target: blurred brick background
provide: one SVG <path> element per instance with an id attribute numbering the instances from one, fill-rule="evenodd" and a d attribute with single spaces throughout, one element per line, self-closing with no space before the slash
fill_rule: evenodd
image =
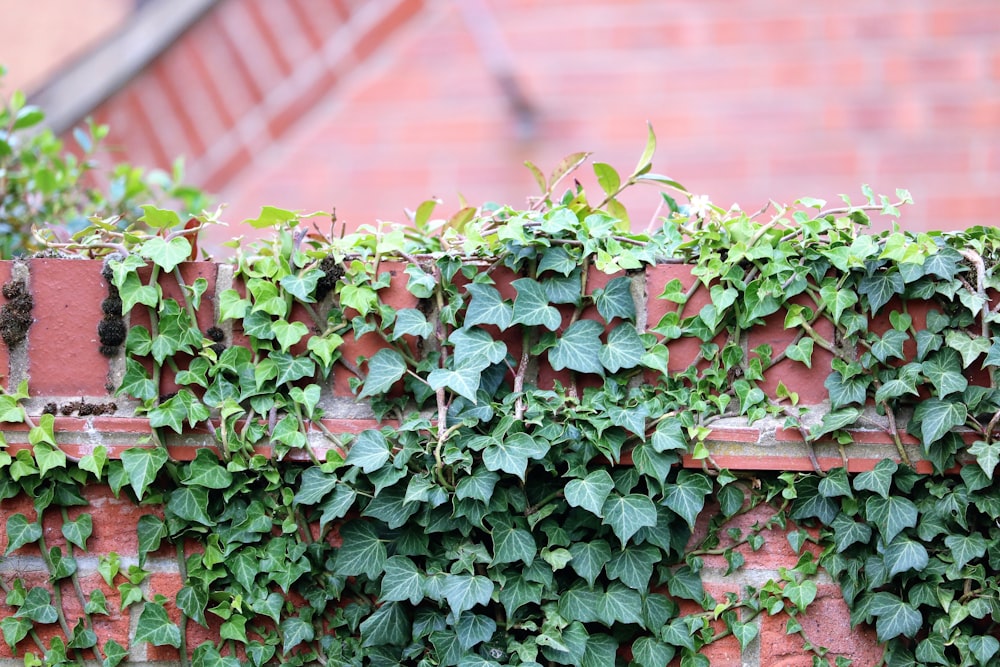
<path id="1" fill-rule="evenodd" d="M 537 190 L 522 162 L 527 158 L 549 171 L 563 155 L 583 149 L 627 172 L 642 151 L 648 119 L 660 138 L 654 171 L 667 174 L 724 207 L 734 202 L 754 211 L 770 198 L 786 202 L 804 194 L 834 200 L 843 192 L 859 197 L 861 183 L 890 195 L 896 187 L 910 188 L 918 205 L 905 211 L 902 224 L 909 229 L 949 229 L 991 223 L 1000 205 L 1000 4 L 995 0 L 912 0 L 903 4 L 850 0 L 819 5 L 780 0 L 703 1 L 615 0 L 221 0 L 153 63 L 99 107 L 94 115 L 111 126 L 116 158 L 163 167 L 176 154 L 185 154 L 191 179 L 221 194 L 231 223 L 253 216 L 262 204 L 307 210 L 336 208 L 339 219 L 353 225 L 403 217 L 403 211 L 434 195 L 444 200 L 443 213 L 457 210 L 460 192 L 473 204 L 491 200 L 518 205 Z M 658 198 L 648 189 L 626 199 L 636 224 L 645 224 Z M 517 117 L 496 74 L 511 75 L 533 113 Z"/>

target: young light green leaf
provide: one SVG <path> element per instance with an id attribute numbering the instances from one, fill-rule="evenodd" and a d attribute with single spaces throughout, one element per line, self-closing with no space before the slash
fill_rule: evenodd
<path id="1" fill-rule="evenodd" d="M 152 261 L 166 272 L 171 272 L 179 264 L 189 258 L 192 249 L 190 242 L 183 236 L 176 237 L 168 242 L 164 238 L 156 236 L 146 241 L 139 249 L 139 254 Z"/>

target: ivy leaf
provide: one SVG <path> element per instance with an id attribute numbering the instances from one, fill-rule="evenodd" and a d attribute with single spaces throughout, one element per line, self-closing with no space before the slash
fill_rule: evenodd
<path id="1" fill-rule="evenodd" d="M 569 564 L 577 574 L 585 579 L 590 587 L 593 588 L 595 581 L 605 565 L 612 558 L 612 550 L 606 541 L 602 539 L 586 542 L 574 542 L 569 548 L 572 559 Z"/>
<path id="2" fill-rule="evenodd" d="M 953 329 L 949 329 L 945 335 L 945 341 L 947 346 L 952 349 L 958 351 L 962 358 L 962 367 L 967 368 L 980 356 L 989 352 L 991 346 L 990 339 L 979 336 L 973 337 L 964 331 Z"/>
<path id="3" fill-rule="evenodd" d="M 602 523 L 610 526 L 615 534 L 620 540 L 623 548 L 631 537 L 643 527 L 656 527 L 657 519 L 656 509 L 651 499 L 645 495 L 631 494 L 623 496 L 616 493 L 606 500 L 602 509 L 603 518 Z"/>
<path id="4" fill-rule="evenodd" d="M 588 474 L 584 479 L 573 479 L 566 484 L 564 491 L 566 501 L 573 507 L 582 507 L 598 517 L 602 517 L 602 509 L 609 495 L 614 487 L 614 483 L 609 473 L 602 468 Z"/>
<path id="5" fill-rule="evenodd" d="M 496 631 L 497 626 L 495 621 L 487 616 L 465 612 L 460 617 L 455 627 L 460 646 L 467 650 L 478 644 L 489 641 Z"/>
<path id="6" fill-rule="evenodd" d="M 866 471 L 859 474 L 855 477 L 853 484 L 855 490 L 869 490 L 875 492 L 883 498 L 888 498 L 892 477 L 898 469 L 898 464 L 890 459 L 883 459 L 877 463 L 871 471 Z"/>
<path id="7" fill-rule="evenodd" d="M 146 489 L 169 458 L 165 449 L 160 447 L 153 448 L 131 448 L 122 452 L 121 459 L 127 478 L 137 498 L 142 498 Z"/>
<path id="8" fill-rule="evenodd" d="M 457 617 L 464 611 L 472 609 L 475 605 L 488 605 L 494 589 L 494 582 L 488 578 L 480 575 L 458 574 L 446 574 L 443 581 L 442 592 L 453 614 Z"/>
<path id="9" fill-rule="evenodd" d="M 918 422 L 923 445 L 928 446 L 941 438 L 952 429 L 964 425 L 968 414 L 967 406 L 961 403 L 946 401 L 936 398 L 930 398 L 919 403 L 914 412 L 913 421 Z"/>
<path id="10" fill-rule="evenodd" d="M 389 349 L 382 349 L 375 353 L 368 361 L 368 373 L 359 396 L 361 398 L 387 393 L 392 388 L 394 384 L 402 378 L 406 371 L 406 363 L 402 356 L 397 351 Z"/>
<path id="11" fill-rule="evenodd" d="M 178 236 L 168 241 L 161 237 L 155 236 L 143 243 L 138 252 L 141 256 L 151 260 L 166 272 L 171 272 L 179 264 L 185 261 L 191 254 L 191 244 L 184 236 Z"/>
<path id="12" fill-rule="evenodd" d="M 27 594 L 24 601 L 16 613 L 15 617 L 27 618 L 37 623 L 48 624 L 56 623 L 59 617 L 56 609 L 51 603 L 51 595 L 46 589 L 39 587 L 33 587 Z"/>
<path id="13" fill-rule="evenodd" d="M 493 439 L 483 452 L 483 462 L 487 469 L 493 471 L 503 471 L 516 476 L 524 480 L 528 459 L 542 459 L 551 447 L 547 441 L 536 439 L 525 433 L 515 433 L 502 438 Z"/>
<path id="14" fill-rule="evenodd" d="M 8 616 L 0 620 L 0 632 L 2 632 L 4 639 L 8 646 L 12 649 L 22 640 L 28 635 L 29 631 L 34 627 L 31 619 Z"/>
<path id="15" fill-rule="evenodd" d="M 383 571 L 387 555 L 385 546 L 367 521 L 355 520 L 344 525 L 340 532 L 342 539 L 342 545 L 337 553 L 336 560 L 337 571 L 346 576 L 354 576 L 362 574 L 375 581 Z"/>
<path id="16" fill-rule="evenodd" d="M 388 462 L 391 455 L 390 446 L 381 432 L 373 429 L 368 429 L 359 434 L 349 449 L 347 458 L 345 460 L 345 465 L 352 465 L 361 468 L 366 474 L 370 474 L 381 468 Z"/>
<path id="17" fill-rule="evenodd" d="M 198 486 L 211 489 L 227 489 L 232 485 L 233 475 L 224 466 L 220 465 L 216 455 L 207 449 L 199 449 L 194 459 L 189 465 L 183 480 L 184 484 L 190 486 Z"/>
<path id="18" fill-rule="evenodd" d="M 243 299 L 235 289 L 227 289 L 217 294 L 219 314 L 219 319 L 223 322 L 230 319 L 242 319 L 246 314 L 251 304 L 247 299 Z"/>
<path id="19" fill-rule="evenodd" d="M 283 352 L 271 352 L 268 358 L 273 361 L 277 371 L 276 382 L 278 386 L 312 376 L 315 372 L 315 363 L 309 357 L 299 357 Z"/>
<path id="20" fill-rule="evenodd" d="M 134 641 L 137 643 L 142 642 L 148 642 L 155 646 L 169 645 L 179 649 L 181 641 L 180 630 L 170 619 L 164 607 L 160 604 L 147 601 L 144 605 L 136 628 Z"/>
<path id="21" fill-rule="evenodd" d="M 495 486 L 501 477 L 483 466 L 477 466 L 471 475 L 463 476 L 457 484 L 455 493 L 458 500 L 469 499 L 477 500 L 483 503 L 489 503 L 493 495 Z"/>
<path id="22" fill-rule="evenodd" d="M 960 569 L 973 560 L 983 557 L 986 553 L 989 544 L 983 536 L 977 533 L 973 533 L 968 535 L 962 535 L 956 534 L 945 537 L 944 541 L 950 552 L 954 560 L 954 565 L 956 569 Z"/>
<path id="23" fill-rule="evenodd" d="M 240 667 L 241 663 L 238 659 L 232 656 L 227 656 L 223 657 L 215 647 L 210 643 L 204 643 L 196 648 L 192 660 L 192 664 L 202 667 Z"/>
<path id="24" fill-rule="evenodd" d="M 664 484 L 664 497 L 663 504 L 672 510 L 687 522 L 692 531 L 699 514 L 704 507 L 705 499 L 712 490 L 712 483 L 704 474 L 683 470 L 678 473 L 676 483 Z"/>
<path id="25" fill-rule="evenodd" d="M 989 479 L 992 480 L 993 474 L 997 465 L 1000 460 L 1000 443 L 994 442 L 990 442 L 979 440 L 969 447 L 968 452 L 976 458 L 977 463 Z"/>
<path id="26" fill-rule="evenodd" d="M 902 530 L 916 526 L 918 513 L 916 506 L 908 498 L 900 496 L 892 496 L 885 498 L 874 496 L 868 499 L 865 506 L 866 519 L 875 524 L 879 529 L 884 541 L 889 544 Z"/>
<path id="27" fill-rule="evenodd" d="M 676 650 L 673 645 L 664 643 L 652 637 L 646 636 L 641 636 L 634 641 L 632 647 L 633 661 L 640 667 L 661 667 L 668 664 L 673 660 Z"/>
<path id="28" fill-rule="evenodd" d="M 652 575 L 654 565 L 661 560 L 661 553 L 658 547 L 648 544 L 633 546 L 622 550 L 613 556 L 606 566 L 607 577 L 611 579 L 617 579 L 631 588 L 638 590 L 646 590 Z"/>
<path id="29" fill-rule="evenodd" d="M 308 334 L 308 329 L 304 323 L 296 321 L 292 322 L 288 322 L 282 319 L 273 322 L 271 326 L 273 333 L 281 348 L 281 350 L 287 352 L 289 348 L 298 343 L 304 336 Z"/>
<path id="30" fill-rule="evenodd" d="M 126 370 L 120 386 L 117 391 L 117 395 L 125 394 L 140 400 L 150 400 L 156 398 L 158 392 L 156 387 L 152 380 L 148 375 L 142 364 L 129 357 L 125 359 L 126 366 Z"/>
<path id="31" fill-rule="evenodd" d="M 170 494 L 166 509 L 177 517 L 185 521 L 194 522 L 210 527 L 217 523 L 208 515 L 208 492 L 202 487 L 184 487 L 173 490 Z"/>
<path id="32" fill-rule="evenodd" d="M 600 338 L 603 329 L 599 323 L 592 320 L 579 320 L 571 325 L 559 338 L 549 353 L 549 359 L 552 369 L 558 371 L 566 368 L 585 373 L 603 374 L 603 366 L 600 361 L 602 344 Z"/>
<path id="33" fill-rule="evenodd" d="M 161 209 L 152 205 L 142 205 L 143 215 L 139 217 L 139 220 L 154 228 L 161 229 L 180 226 L 180 218 L 176 211 L 165 209 Z M 164 239 L 160 238 L 161 242 Z"/>
<path id="34" fill-rule="evenodd" d="M 204 612 L 209 600 L 208 591 L 198 585 L 192 586 L 188 585 L 181 588 L 176 595 L 176 605 L 185 615 L 204 627 L 208 627 L 206 618 Z"/>
<path id="35" fill-rule="evenodd" d="M 839 323 L 845 310 L 853 307 L 858 301 L 858 296 L 853 290 L 840 288 L 835 280 L 825 281 L 820 290 L 820 295 L 823 303 L 831 313 L 835 323 Z"/>
<path id="36" fill-rule="evenodd" d="M 785 352 L 786 356 L 791 359 L 803 363 L 807 368 L 811 368 L 811 362 L 814 349 L 814 342 L 812 338 L 804 337 L 796 343 L 787 346 Z"/>
<path id="37" fill-rule="evenodd" d="M 313 505 L 318 503 L 338 484 L 337 476 L 325 472 L 318 466 L 314 466 L 305 470 L 302 474 L 299 481 L 299 490 L 294 497 L 294 502 L 304 505 Z"/>
<path id="38" fill-rule="evenodd" d="M 63 522 L 61 528 L 61 532 L 68 542 L 85 551 L 86 551 L 86 541 L 92 535 L 93 529 L 92 516 L 89 514 L 81 514 L 76 520 Z"/>
<path id="39" fill-rule="evenodd" d="M 317 268 L 313 268 L 302 272 L 301 274 L 289 274 L 282 277 L 279 282 L 284 291 L 290 294 L 300 301 L 308 303 L 315 302 L 314 294 L 319 280 L 325 275 L 323 271 Z"/>
<path id="40" fill-rule="evenodd" d="M 951 348 L 945 348 L 936 353 L 921 364 L 922 372 L 934 386 L 936 397 L 943 398 L 955 392 L 964 392 L 968 385 L 968 381 L 963 375 L 958 352 Z"/>
<path id="41" fill-rule="evenodd" d="M 605 322 L 609 322 L 616 317 L 633 322 L 636 317 L 635 305 L 631 291 L 632 279 L 625 277 L 618 277 L 609 281 L 604 289 L 595 290 L 592 297 L 599 313 L 604 318 Z"/>
<path id="42" fill-rule="evenodd" d="M 976 658 L 979 665 L 987 665 L 992 658 L 1000 649 L 1000 640 L 990 635 L 974 635 L 969 638 L 968 644 L 969 650 Z"/>
<path id="43" fill-rule="evenodd" d="M 531 581 L 524 576 L 516 574 L 507 579 L 506 583 L 500 588 L 499 601 L 503 604 L 508 617 L 513 617 L 514 613 L 523 605 L 531 603 L 539 604 L 541 600 L 542 584 Z"/>
<path id="44" fill-rule="evenodd" d="M 541 325 L 552 331 L 556 330 L 561 324 L 561 316 L 557 308 L 549 304 L 548 297 L 542 284 L 530 278 L 522 278 L 511 282 L 517 291 L 513 307 L 513 318 L 512 322 L 527 325 Z"/>
<path id="45" fill-rule="evenodd" d="M 394 646 L 404 646 L 411 640 L 411 622 L 406 612 L 405 606 L 398 602 L 389 602 L 382 605 L 360 624 L 360 630 L 363 641 L 362 646 L 366 647 L 387 645 Z"/>
<path id="46" fill-rule="evenodd" d="M 871 314 L 876 313 L 897 294 L 901 294 L 905 288 L 903 277 L 896 271 L 886 270 L 888 271 L 877 271 L 861 279 L 858 285 L 858 292 L 867 297 Z"/>
<path id="47" fill-rule="evenodd" d="M 604 593 L 597 596 L 597 605 L 596 610 L 599 620 L 610 627 L 617 622 L 626 623 L 632 623 L 642 625 L 642 598 L 637 591 L 629 588 L 618 582 L 611 582 Z"/>
<path id="48" fill-rule="evenodd" d="M 494 288 L 488 285 L 472 283 L 465 288 L 472 298 L 466 312 L 464 323 L 465 328 L 478 324 L 489 324 L 496 325 L 501 331 L 509 328 L 513 319 L 513 309 L 512 305 L 503 300 L 499 292 Z"/>
<path id="49" fill-rule="evenodd" d="M 866 393 L 870 378 L 859 376 L 855 376 L 845 379 L 840 371 L 834 370 L 824 383 L 829 392 L 831 406 L 835 409 L 853 403 L 864 404 L 866 399 Z"/>
<path id="50" fill-rule="evenodd" d="M 481 382 L 481 368 L 459 366 L 453 370 L 442 368 L 434 369 L 427 377 L 427 382 L 430 387 L 435 390 L 446 388 L 467 399 L 475 405 L 478 401 L 477 395 Z"/>
<path id="51" fill-rule="evenodd" d="M 799 612 L 804 612 L 808 606 L 816 597 L 818 588 L 816 583 L 809 579 L 799 582 L 794 581 L 786 583 L 783 592 L 783 596 L 791 602 Z"/>
<path id="52" fill-rule="evenodd" d="M 606 634 L 600 633 L 590 635 L 587 639 L 585 652 L 581 663 L 581 667 L 604 667 L 615 664 L 619 643 L 612 637 Z"/>
<path id="53" fill-rule="evenodd" d="M 448 341 L 454 345 L 454 358 L 456 367 L 464 367 L 482 370 L 493 364 L 501 363 L 507 357 L 507 347 L 505 343 L 493 339 L 488 332 L 477 327 L 463 329 L 457 329 L 450 336 Z"/>
<path id="54" fill-rule="evenodd" d="M 417 605 L 424 597 L 424 585 L 425 575 L 419 571 L 411 559 L 400 555 L 395 555 L 385 561 L 384 570 L 384 575 L 382 579 L 380 600 L 394 602 L 408 601 L 413 605 Z"/>
<path id="55" fill-rule="evenodd" d="M 626 323 L 618 326 L 609 333 L 606 345 L 601 348 L 599 357 L 602 365 L 610 372 L 615 373 L 622 369 L 630 369 L 640 365 L 646 352 L 645 347 L 633 324 Z"/>
<path id="56" fill-rule="evenodd" d="M 928 563 L 929 557 L 926 548 L 919 542 L 898 534 L 885 549 L 883 558 L 890 577 L 911 570 L 922 571 Z"/>
<path id="57" fill-rule="evenodd" d="M 426 338 L 433 334 L 433 325 L 428 321 L 423 313 L 419 310 L 411 308 L 405 308 L 396 311 L 396 318 L 392 334 L 390 340 L 397 340 L 405 335 L 409 335 L 419 338 Z"/>
<path id="58" fill-rule="evenodd" d="M 904 358 L 903 345 L 910 338 L 905 332 L 894 329 L 890 329 L 881 337 L 874 341 L 871 345 L 871 352 L 880 362 L 885 363 L 890 359 L 895 358 L 901 359 Z"/>
<path id="59" fill-rule="evenodd" d="M 494 555 L 491 565 L 522 561 L 526 567 L 534 561 L 537 551 L 535 540 L 531 533 L 523 528 L 517 526 L 506 517 L 501 516 L 492 519 L 493 527 L 491 532 L 494 548 Z"/>
<path id="60" fill-rule="evenodd" d="M 869 613 L 876 617 L 876 629 L 878 640 L 883 643 L 898 636 L 913 637 L 923 626 L 923 616 L 909 604 L 904 602 L 894 594 L 886 592 L 878 592 L 873 595 L 868 609 Z"/>
<path id="61" fill-rule="evenodd" d="M 286 653 L 302 643 L 312 641 L 315 636 L 315 630 L 313 624 L 300 615 L 285 617 L 280 624 L 281 636 L 283 640 L 282 650 Z"/>
<path id="62" fill-rule="evenodd" d="M 588 589 L 581 586 L 575 586 L 562 592 L 559 597 L 558 604 L 559 614 L 565 618 L 570 618 L 583 623 L 589 623 L 601 620 L 597 611 L 598 599 L 602 592 Z"/>

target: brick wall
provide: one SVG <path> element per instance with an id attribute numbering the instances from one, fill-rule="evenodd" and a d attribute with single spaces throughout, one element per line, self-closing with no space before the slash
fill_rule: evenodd
<path id="1" fill-rule="evenodd" d="M 880 193 L 909 187 L 919 205 L 906 213 L 902 223 L 912 229 L 944 229 L 991 223 L 1000 199 L 995 187 L 1000 171 L 1000 63 L 995 37 L 1000 29 L 1000 6 L 991 0 L 917 1 L 891 7 L 855 0 L 810 8 L 783 0 L 718 5 L 686 2 L 579 0 L 484 0 L 499 39 L 477 38 L 456 3 L 443 0 L 307 1 L 224 0 L 145 72 L 96 111 L 97 119 L 111 123 L 118 157 L 149 165 L 167 165 L 174 155 L 185 154 L 193 180 L 220 192 L 232 223 L 254 215 L 260 203 L 305 210 L 337 208 L 339 219 L 353 225 L 403 217 L 403 209 L 436 195 L 455 211 L 459 192 L 472 201 L 520 201 L 535 188 L 522 163 L 527 158 L 548 169 L 567 153 L 590 149 L 601 160 L 626 169 L 633 165 L 645 139 L 645 121 L 652 121 L 661 141 L 655 167 L 726 207 L 734 201 L 754 210 L 770 198 L 786 201 L 805 194 L 832 199 L 869 182 Z M 515 119 L 488 63 L 507 63 L 535 112 L 533 130 L 525 132 Z M 643 225 L 653 211 L 636 208 L 635 217 Z"/>
<path id="2" fill-rule="evenodd" d="M 24 279 L 34 298 L 33 322 L 26 341 L 10 350 L 0 345 L 0 359 L 12 383 L 29 377 L 31 396 L 27 411 L 36 417 L 44 410 L 56 409 L 55 429 L 61 448 L 71 457 L 81 457 L 103 444 L 112 458 L 141 443 L 150 430 L 145 419 L 135 417 L 129 400 L 111 395 L 124 368 L 121 356 L 109 359 L 98 353 L 97 325 L 102 316 L 101 303 L 107 293 L 100 261 L 36 259 L 23 263 L 0 262 L 0 280 Z M 707 446 L 717 464 L 735 470 L 812 470 L 809 455 L 797 431 L 783 428 L 778 421 L 765 420 L 750 426 L 738 420 L 715 421 Z M 95 515 L 90 555 L 80 560 L 82 578 L 106 594 L 109 608 L 118 608 L 119 591 L 100 582 L 96 571 L 98 555 L 116 551 L 125 565 L 137 562 L 136 524 L 143 514 L 159 512 L 155 505 L 139 507 L 96 486 L 87 490 L 88 508 L 70 508 L 70 519 L 83 510 Z M 801 619 L 809 639 L 863 665 L 874 664 L 881 652 L 869 627 L 849 631 L 848 611 L 831 579 L 820 573 L 818 600 Z M 741 547 L 747 565 L 728 577 L 723 558 L 707 557 L 704 575 L 707 590 L 717 594 L 778 578 L 780 567 L 794 567 L 798 558 L 781 530 L 772 529 L 759 552 Z M 713 665 L 811 665 L 801 649 L 801 638 L 786 636 L 783 617 L 760 617 L 761 635 L 741 654 L 733 636 L 706 648 Z M 321 398 L 327 428 L 334 432 L 356 432 L 375 426 L 366 405 L 357 402 L 336 372 Z M 652 326 L 674 304 L 655 298 L 674 277 L 689 285 L 695 280 L 686 266 L 662 265 L 633 276 L 638 313 L 645 313 L 645 326 Z M 789 389 L 799 393 L 802 404 L 820 406 L 826 395 L 816 378 L 829 374 L 829 359 L 817 353 L 812 370 L 786 359 L 770 371 L 769 384 L 780 378 Z M 205 328 L 216 319 L 214 294 L 234 286 L 230 266 L 191 262 L 182 266 L 186 283 L 203 276 L 210 283 L 198 318 Z M 869 470 L 882 458 L 896 458 L 894 446 L 883 431 L 852 431 L 855 443 L 849 450 L 849 470 Z M 46 570 L 37 548 L 29 545 L 0 560 L 0 576 L 7 584 L 17 576 L 44 584 Z M 147 568 L 153 572 L 145 593 L 173 595 L 180 582 L 171 548 L 166 546 L 150 556 Z M 171 456 L 190 461 L 198 449 L 214 442 L 207 432 L 198 431 L 166 437 Z M 99 618 L 98 633 L 126 645 L 138 612 L 132 610 Z M 382 298 L 401 308 L 413 302 L 405 288 L 403 266 L 384 263 L 381 268 L 398 277 Z M 174 649 L 141 645 L 130 646 L 130 661 L 168 662 L 177 658 Z M 788 337 L 778 312 L 750 345 L 771 342 L 777 350 Z M 30 521 L 37 516 L 28 498 L 18 497 L 0 503 L 0 525 L 12 514 L 24 513 Z M 4 423 L 2 432 L 11 454 L 28 447 L 26 426 Z M 845 464 L 837 445 L 829 442 L 814 446 L 820 464 L 827 469 Z M 671 348 L 670 369 L 681 370 L 694 360 L 698 347 L 680 343 Z M 44 524 L 48 546 L 66 546 L 51 509 Z M 374 354 L 374 348 L 346 340 L 345 358 Z M 763 508 L 733 519 L 741 530 L 764 518 Z M 321 458 L 328 445 L 318 432 L 312 446 Z M 902 436 L 913 460 L 919 459 L 916 440 Z M 0 647 L 0 666 L 21 664 Z M 161 282 L 166 295 L 178 290 L 170 275 Z M 227 341 L 239 345 L 240 331 L 227 331 Z M 712 512 L 706 511 L 696 531 L 704 531 Z M 66 588 L 67 611 L 72 615 L 72 588 Z M 608 277 L 597 273 L 589 283 L 597 287 Z M 683 465 L 700 469 L 702 462 L 687 458 Z M 910 312 L 919 323 L 920 309 L 910 303 Z M 93 405 L 101 405 L 103 414 L 87 414 Z M 7 549 L 8 537 L 0 535 L 0 551 Z M 194 636 L 188 646 L 197 646 L 205 637 Z M 172 389 L 168 374 L 160 391 Z M 191 624 L 191 632 L 212 634 Z M 0 603 L 0 616 L 10 612 Z"/>

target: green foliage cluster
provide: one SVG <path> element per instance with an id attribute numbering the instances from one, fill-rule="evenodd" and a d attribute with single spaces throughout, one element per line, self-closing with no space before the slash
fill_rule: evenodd
<path id="1" fill-rule="evenodd" d="M 703 647 L 730 635 L 744 648 L 758 637 L 757 616 L 784 614 L 791 634 L 818 594 L 814 576 L 822 566 L 841 585 L 855 623 L 874 623 L 889 665 L 991 665 L 1000 653 L 993 629 L 1000 616 L 1000 499 L 991 480 L 1000 457 L 997 312 L 989 297 L 1000 236 L 990 228 L 951 234 L 866 233 L 868 210 L 893 215 L 909 195 L 831 208 L 812 198 L 755 214 L 719 209 L 651 170 L 653 133 L 633 174 L 624 179 L 607 164 L 593 165 L 601 192 L 595 205 L 578 184 L 557 198 L 556 187 L 588 157 L 572 155 L 548 178 L 535 168 L 542 194 L 533 207 L 464 209 L 447 220 L 432 220 L 434 203 L 419 206 L 410 225 L 331 238 L 290 212 L 268 207 L 250 225 L 275 228 L 272 240 L 235 252 L 235 273 L 245 288 L 217 294 L 220 323 L 236 333 L 227 346 L 198 328 L 195 318 L 208 284 L 185 284 L 179 266 L 192 250 L 179 215 L 147 206 L 140 231 L 97 223 L 76 239 L 89 253 L 103 253 L 126 312 L 145 307 L 152 325 L 129 330 L 122 393 L 139 401 L 155 437 L 112 461 L 101 446 L 78 462 L 67 460 L 53 437 L 51 416 L 30 424 L 33 452 L 0 453 L 0 498 L 31 495 L 38 517 L 10 516 L 8 553 L 38 543 L 55 582 L 76 579 L 75 549 L 85 549 L 93 521 L 87 513 L 62 524 L 68 550 L 45 549 L 43 515 L 83 502 L 81 486 L 100 483 L 145 505 L 163 508 L 139 522 L 139 563 L 125 567 L 115 553 L 101 556 L 101 574 L 120 591 L 121 607 L 142 603 L 135 640 L 181 648 L 186 663 L 188 627 L 217 623 L 220 640 L 192 647 L 194 665 L 569 665 L 706 666 Z M 897 443 L 900 458 L 854 476 L 845 470 L 753 475 L 719 469 L 704 442 L 713 422 L 723 418 L 775 419 L 799 430 L 807 442 L 836 440 L 850 458 L 850 428 L 882 427 Z M 103 592 L 76 590 L 86 612 L 72 629 L 53 590 L 15 583 L 4 588 L 15 614 L 0 622 L 7 644 L 36 639 L 26 665 L 74 664 L 92 647 L 102 664 L 113 667 L 126 655 L 115 641 L 98 642 L 92 619 L 108 610 Z M 774 580 L 713 598 L 702 583 L 706 557 L 719 557 L 736 572 L 773 527 L 785 531 L 800 560 Z M 766 392 L 764 377 L 778 362 L 812 365 L 819 348 L 833 356 L 828 409 L 819 419 L 786 386 Z M 636 309 L 630 271 L 670 261 L 689 263 L 698 279 L 689 289 L 673 280 L 658 297 L 679 305 L 648 331 Z M 323 423 L 325 386 L 344 375 L 385 426 L 350 435 L 331 433 Z M 635 234 L 617 198 L 623 188 L 646 182 L 663 187 L 663 226 Z M 148 563 L 173 544 L 184 583 L 173 600 L 143 596 Z M 217 441 L 188 462 L 170 459 L 162 435 L 205 425 Z M 746 346 L 748 333 L 779 317 L 797 336 L 783 349 Z M 699 340 L 700 357 L 682 372 L 669 372 L 671 342 Z M 906 425 L 934 472 L 916 473 L 896 429 Z M 0 419 L 26 422 L 23 388 L 0 397 Z M 815 665 L 850 663 L 802 637 Z M 768 518 L 741 531 L 730 520 L 750 510 Z M 413 307 L 394 308 L 382 297 L 399 293 L 403 279 Z M 165 297 L 159 282 L 169 273 L 181 287 L 182 299 Z M 159 396 L 162 370 L 175 372 L 177 393 Z M 57 623 L 64 629 L 45 646 L 34 628 Z M 616 274 L 598 289 L 588 284 L 591 267 Z M 711 298 L 697 313 L 684 308 L 701 289 Z M 683 453 L 703 463 L 699 470 L 679 466 Z M 307 455 L 307 465 L 284 460 L 291 451 Z M 348 353 L 367 341 L 366 359 Z"/>
<path id="2" fill-rule="evenodd" d="M 189 212 L 198 212 L 206 205 L 206 197 L 199 189 L 183 184 L 183 163 L 178 159 L 171 175 L 157 169 L 146 173 L 142 168 L 123 163 L 106 172 L 99 168 L 96 157 L 108 135 L 108 127 L 91 123 L 73 131 L 75 150 L 66 150 L 62 140 L 43 127 L 45 114 L 41 108 L 28 104 L 23 91 L 15 90 L 8 96 L 0 97 L 0 258 L 5 259 L 25 255 L 43 248 L 46 243 L 35 234 L 42 231 L 47 239 L 71 235 L 88 226 L 88 218 L 98 216 L 123 228 L 135 221 L 139 214 L 139 203 L 175 201 Z M 6 70 L 0 65 L 0 88 Z"/>

